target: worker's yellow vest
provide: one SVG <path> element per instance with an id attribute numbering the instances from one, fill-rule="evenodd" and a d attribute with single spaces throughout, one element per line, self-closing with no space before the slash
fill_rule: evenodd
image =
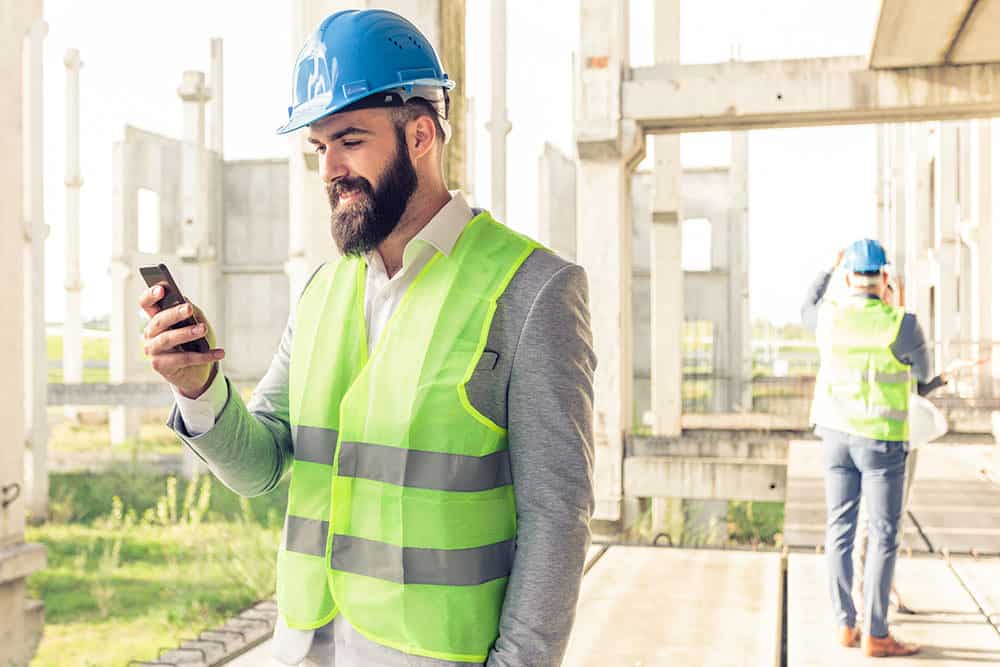
<path id="1" fill-rule="evenodd" d="M 896 339 L 904 316 L 904 309 L 887 305 L 876 299 L 849 298 L 841 302 L 827 302 L 820 307 L 816 334 L 820 355 L 820 365 L 812 408 L 811 421 L 815 425 L 876 440 L 895 441 L 908 441 L 908 417 L 911 380 L 910 368 L 896 359 L 890 348 Z"/>
<path id="2" fill-rule="evenodd" d="M 465 388 L 482 355 L 499 296 L 537 244 L 507 229 L 484 212 L 469 222 L 449 257 L 437 252 L 411 284 L 369 357 L 364 311 L 365 262 L 348 256 L 321 268 L 302 295 L 296 319 L 289 384 L 294 453 L 285 530 L 278 558 L 278 606 L 289 627 L 305 629 L 320 627 L 342 612 L 350 624 L 369 639 L 407 653 L 454 661 L 484 662 L 498 634 L 499 619 L 515 549 L 516 517 L 506 431 L 471 406 Z"/>

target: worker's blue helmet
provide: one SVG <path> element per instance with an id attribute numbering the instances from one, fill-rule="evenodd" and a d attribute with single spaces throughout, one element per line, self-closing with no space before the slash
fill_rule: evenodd
<path id="1" fill-rule="evenodd" d="M 335 13 L 325 19 L 308 39 L 298 55 L 293 74 L 292 105 L 288 107 L 289 121 L 276 131 L 281 135 L 301 128 L 354 104 L 353 109 L 368 106 L 398 106 L 405 102 L 415 87 L 435 89 L 441 93 L 447 110 L 446 92 L 456 85 L 447 76 L 432 45 L 413 24 L 398 14 L 384 10 L 349 10 Z M 402 94 L 374 95 L 388 91 L 402 91 Z"/>
<path id="2" fill-rule="evenodd" d="M 885 250 L 878 241 L 871 239 L 862 239 L 853 243 L 846 249 L 843 262 L 845 270 L 851 273 L 875 273 L 881 271 L 884 266 L 888 264 Z"/>

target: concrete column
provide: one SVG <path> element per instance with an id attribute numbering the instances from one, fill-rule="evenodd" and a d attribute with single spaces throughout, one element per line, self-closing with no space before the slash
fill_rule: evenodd
<path id="1" fill-rule="evenodd" d="M 182 191 L 182 216 L 181 245 L 178 249 L 178 255 L 185 264 L 183 290 L 186 296 L 200 307 L 219 332 L 224 331 L 222 304 L 219 295 L 221 278 L 217 259 L 218 223 L 211 206 L 215 190 L 222 186 L 214 181 L 212 167 L 208 161 L 217 159 L 218 153 L 206 151 L 205 113 L 210 94 L 205 85 L 205 74 L 197 71 L 185 71 L 177 93 L 183 102 Z M 193 452 L 186 450 L 182 472 L 188 478 L 205 469 L 204 464 Z M 217 44 L 213 41 L 213 62 Z M 213 139 L 221 143 L 221 135 Z M 221 72 L 221 61 L 218 65 Z"/>
<path id="2" fill-rule="evenodd" d="M 972 337 L 980 345 L 971 353 L 980 359 L 992 355 L 992 332 L 993 274 L 992 251 L 993 246 L 992 161 L 992 130 L 990 120 L 972 121 L 971 143 L 971 179 L 972 183 L 971 222 L 973 228 L 974 246 L 971 286 L 972 290 Z M 981 397 L 990 397 L 993 393 L 993 380 L 992 363 L 976 369 L 976 394 Z"/>
<path id="3" fill-rule="evenodd" d="M 628 174 L 642 154 L 642 139 L 635 126 L 621 121 L 621 81 L 628 64 L 627 4 L 598 0 L 581 0 L 581 55 L 576 100 L 576 135 L 578 159 L 577 210 L 587 212 L 577 217 L 577 238 L 587 242 L 578 244 L 577 261 L 588 271 L 593 333 L 598 364 L 595 379 L 595 416 L 597 520 L 618 521 L 622 516 L 622 468 L 625 438 L 630 429 L 632 412 L 631 295 L 631 240 Z"/>
<path id="4" fill-rule="evenodd" d="M 222 157 L 224 144 L 223 137 L 224 122 L 223 77 L 223 39 L 213 37 L 210 41 L 210 63 L 208 85 L 210 94 L 207 134 L 208 138 L 207 147 Z"/>
<path id="5" fill-rule="evenodd" d="M 905 304 L 908 309 L 916 314 L 928 338 L 934 335 L 930 314 L 930 288 L 933 281 L 931 265 L 928 259 L 928 252 L 932 245 L 933 234 L 931 229 L 933 216 L 930 204 L 930 157 L 928 152 L 929 126 L 924 123 L 906 124 L 906 159 L 902 161 L 904 178 L 906 233 L 906 267 Z"/>
<path id="6" fill-rule="evenodd" d="M 48 487 L 47 454 L 47 364 L 45 317 L 44 261 L 45 242 L 49 232 L 44 212 L 43 49 L 48 26 L 40 20 L 31 25 L 25 45 L 25 100 L 23 118 L 25 149 L 23 154 L 24 168 L 24 218 L 27 243 L 25 247 L 27 271 L 23 297 L 25 301 L 25 379 L 29 449 L 27 456 L 26 480 L 29 509 L 35 518 L 47 517 Z"/>
<path id="7" fill-rule="evenodd" d="M 875 128 L 876 136 L 876 181 L 875 185 L 876 201 L 876 208 L 875 227 L 872 236 L 885 244 L 889 243 L 888 212 L 887 191 L 889 187 L 888 178 L 889 180 L 891 153 L 887 148 L 888 140 L 886 124 L 877 124 Z"/>
<path id="8" fill-rule="evenodd" d="M 888 194 L 890 198 L 891 234 L 889 254 L 894 264 L 899 283 L 900 299 L 905 291 L 907 254 L 906 196 L 905 163 L 907 159 L 907 127 L 903 124 L 894 124 L 890 126 L 891 147 L 891 167 L 890 188 Z"/>
<path id="9" fill-rule="evenodd" d="M 42 18 L 42 2 L 38 0 L 0 0 L 0 80 L 5 81 L 5 94 L 0 97 L 0 144 L 0 237 L 0 300 L 5 306 L 5 326 L 0 327 L 0 343 L 4 351 L 0 381 L 0 415 L 5 431 L 5 445 L 0 447 L 0 664 L 28 664 L 41 633 L 41 615 L 28 612 L 26 577 L 45 565 L 44 548 L 24 543 L 25 516 L 31 498 L 25 486 L 26 398 L 25 369 L 27 360 L 24 321 L 28 316 L 23 299 L 28 258 L 24 243 L 28 237 L 31 205 L 25 187 L 31 181 L 25 169 L 32 162 L 26 159 L 26 151 L 41 150 L 41 145 L 27 141 L 32 129 L 23 125 L 25 108 L 32 106 L 24 84 L 31 75 L 24 60 L 32 48 L 26 44 L 29 31 Z M 42 110 L 35 108 L 39 120 Z"/>
<path id="10" fill-rule="evenodd" d="M 444 164 L 445 180 L 449 189 L 466 191 L 473 178 L 469 177 L 468 171 L 466 143 L 474 132 L 475 125 L 468 123 L 465 71 L 465 42 L 466 0 L 438 0 L 438 21 L 440 25 L 440 35 L 439 54 L 446 72 L 457 83 L 451 94 L 449 115 L 452 132 L 451 140 L 446 147 Z"/>
<path id="11" fill-rule="evenodd" d="M 138 250 L 138 205 L 136 196 L 135 146 L 126 133 L 124 140 L 114 144 L 112 152 L 112 247 L 110 273 L 112 290 L 110 355 L 109 364 L 111 383 L 123 383 L 132 380 L 140 371 L 142 364 L 140 339 L 141 331 L 136 313 L 137 307 L 135 298 L 139 291 L 140 278 L 134 266 L 134 258 Z M 130 440 L 138 440 L 140 435 L 141 410 L 119 406 L 111 409 L 109 415 L 111 445 L 120 445 Z"/>
<path id="12" fill-rule="evenodd" d="M 682 395 L 682 329 L 684 317 L 684 276 L 681 264 L 682 233 L 680 135 L 664 135 L 654 137 L 654 184 L 651 244 L 651 410 L 653 419 L 652 430 L 656 435 L 675 436 L 681 433 Z M 678 63 L 680 59 L 680 0 L 664 0 L 654 4 L 654 58 L 657 63 Z"/>
<path id="13" fill-rule="evenodd" d="M 507 176 L 506 141 L 511 128 L 507 113 L 506 100 L 506 74 L 507 40 L 506 20 L 507 8 L 506 0 L 491 0 L 490 28 L 491 36 L 491 115 L 487 126 L 491 139 L 491 212 L 499 220 L 506 222 L 506 190 Z"/>
<path id="14" fill-rule="evenodd" d="M 83 379 L 81 299 L 79 206 L 82 181 L 80 172 L 79 125 L 79 78 L 82 65 L 78 49 L 67 49 L 64 59 L 66 69 L 65 90 L 65 125 L 66 145 L 65 190 L 65 310 L 63 329 L 63 355 L 62 362 L 64 383 L 81 383 Z M 76 407 L 66 406 L 65 413 L 68 418 L 75 419 L 77 415 Z"/>
<path id="15" fill-rule="evenodd" d="M 728 258 L 727 269 L 728 273 L 729 309 L 728 325 L 731 343 L 727 347 L 726 373 L 730 376 L 727 401 L 727 411 L 750 411 L 752 407 L 752 334 L 749 304 L 749 256 L 748 189 L 749 136 L 747 132 L 733 132 L 731 136 L 731 162 L 729 170 Z"/>
<path id="16" fill-rule="evenodd" d="M 546 143 L 539 161 L 539 216 L 538 221 L 539 241 L 570 261 L 575 261 L 577 253 L 576 224 L 576 164 L 553 145 Z"/>
<path id="17" fill-rule="evenodd" d="M 939 123 L 937 135 L 938 151 L 934 171 L 936 193 L 934 197 L 935 235 L 935 248 L 937 264 L 937 284 L 935 289 L 934 318 L 934 337 L 936 345 L 936 370 L 940 372 L 956 352 L 951 347 L 960 334 L 958 272 L 960 267 L 959 254 L 960 245 L 958 219 L 959 210 L 958 191 L 958 122 Z"/>

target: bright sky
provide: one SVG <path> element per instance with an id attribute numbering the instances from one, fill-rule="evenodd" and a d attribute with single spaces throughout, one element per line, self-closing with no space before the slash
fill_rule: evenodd
<path id="1" fill-rule="evenodd" d="M 281 1 L 247 3 L 227 0 L 160 3 L 117 0 L 83 3 L 66 0 L 46 0 L 45 94 L 46 110 L 46 219 L 52 230 L 47 247 L 46 312 L 50 322 L 63 319 L 64 141 L 64 51 L 71 46 L 80 49 L 84 67 L 81 74 L 82 248 L 85 317 L 107 312 L 110 304 L 111 148 L 125 123 L 175 137 L 181 132 L 181 103 L 175 92 L 185 69 L 208 70 L 208 38 L 224 38 L 225 78 L 225 155 L 227 159 L 286 156 L 289 141 L 272 133 L 284 118 L 294 53 L 289 5 Z M 875 215 L 874 130 L 871 126 L 757 131 L 750 137 L 750 287 L 752 315 L 780 322 L 795 320 L 805 284 L 831 257 L 836 247 L 872 231 Z M 508 225 L 531 235 L 537 231 L 537 161 L 546 140 L 572 155 L 572 58 L 579 39 L 577 0 L 508 0 L 508 109 L 513 128 L 508 140 Z M 744 60 L 863 54 L 868 48 L 879 4 L 877 0 L 682 0 L 682 62 L 697 63 L 728 60 L 736 43 Z M 489 138 L 484 127 L 489 107 L 489 2 L 468 0 L 467 93 L 475 98 L 477 113 L 475 201 L 489 208 Z M 728 136 L 703 133 L 682 138 L 682 162 L 687 166 L 725 164 L 728 160 Z M 632 62 L 639 66 L 652 60 L 652 0 L 632 0 Z"/>

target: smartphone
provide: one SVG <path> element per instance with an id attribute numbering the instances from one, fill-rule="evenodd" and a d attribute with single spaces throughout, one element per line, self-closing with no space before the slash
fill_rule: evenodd
<path id="1" fill-rule="evenodd" d="M 158 303 L 163 310 L 185 303 L 186 299 L 179 290 L 168 268 L 162 263 L 155 266 L 145 266 L 139 268 L 140 274 L 150 288 L 160 284 L 164 291 L 164 295 Z M 180 344 L 178 350 L 203 353 L 211 351 L 206 337 Z M 172 325 L 170 329 L 178 329 L 193 326 L 197 323 L 193 315 Z"/>

